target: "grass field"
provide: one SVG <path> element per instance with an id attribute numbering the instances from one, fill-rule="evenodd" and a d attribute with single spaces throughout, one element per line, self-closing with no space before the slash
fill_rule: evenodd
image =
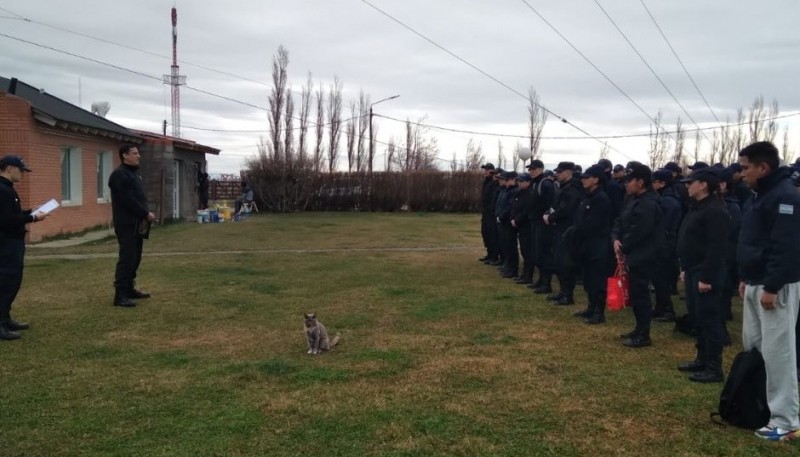
<path id="1" fill-rule="evenodd" d="M 623 348 L 617 336 L 633 327 L 629 311 L 610 315 L 607 325 L 588 327 L 571 316 L 578 307 L 553 307 L 475 260 L 481 255 L 478 215 L 361 214 L 258 215 L 238 224 L 178 224 L 156 229 L 147 242 L 137 285 L 155 295 L 132 310 L 111 307 L 114 258 L 104 257 L 83 260 L 35 259 L 44 254 L 115 253 L 114 239 L 71 248 L 29 249 L 23 289 L 16 303 L 15 316 L 32 324 L 22 340 L 0 343 L 0 456 L 630 456 L 797 456 L 798 445 L 760 442 L 748 431 L 714 425 L 707 418 L 717 403 L 721 386 L 689 383 L 674 366 L 693 355 L 693 341 L 673 335 L 671 325 L 654 324 L 654 347 L 637 350 Z M 302 313 L 315 310 L 329 329 L 342 335 L 339 347 L 320 356 L 307 356 L 302 328 Z M 740 346 L 740 306 L 731 330 L 737 343 L 726 351 L 726 369 Z M 429 251 L 388 249 L 430 247 Z"/>

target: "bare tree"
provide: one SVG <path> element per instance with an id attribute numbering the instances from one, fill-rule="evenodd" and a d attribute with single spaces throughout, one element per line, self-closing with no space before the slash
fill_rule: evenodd
<path id="1" fill-rule="evenodd" d="M 273 85 L 272 90 L 268 97 L 268 103 L 269 111 L 268 118 L 272 152 L 274 157 L 280 157 L 282 144 L 280 131 L 282 114 L 283 114 L 287 81 L 287 69 L 289 61 L 288 51 L 281 44 L 273 57 L 272 66 L 272 75 Z"/>
<path id="2" fill-rule="evenodd" d="M 355 147 L 356 137 L 355 104 L 351 102 L 350 106 L 351 118 L 347 121 L 345 129 L 346 147 L 348 166 L 348 172 L 352 173 L 355 163 Z"/>
<path id="3" fill-rule="evenodd" d="M 283 149 L 285 166 L 288 168 L 292 168 L 294 164 L 294 144 L 293 131 L 294 109 L 294 103 L 290 87 L 286 88 L 285 103 L 284 130 L 284 142 Z"/>
<path id="4" fill-rule="evenodd" d="M 311 99 L 313 90 L 312 83 L 312 77 L 311 73 L 308 73 L 306 85 L 302 88 L 300 105 L 299 110 L 299 132 L 297 152 L 299 163 L 304 164 L 307 162 L 307 133 L 309 121 L 309 116 L 311 104 Z"/>
<path id="5" fill-rule="evenodd" d="M 598 162 L 601 160 L 608 159 L 609 151 L 608 143 L 604 142 L 600 152 Z"/>
<path id="6" fill-rule="evenodd" d="M 789 143 L 789 130 L 788 126 L 784 128 L 783 142 L 782 149 L 782 158 L 785 164 L 789 165 L 793 162 L 794 158 L 794 152 L 790 150 Z"/>
<path id="7" fill-rule="evenodd" d="M 700 130 L 695 131 L 695 144 L 693 158 L 695 163 L 699 161 L 700 161 L 702 144 L 702 135 Z"/>
<path id="8" fill-rule="evenodd" d="M 777 135 L 778 127 L 777 122 L 775 118 L 779 115 L 779 108 L 777 100 L 773 100 L 768 114 L 766 132 L 766 141 L 774 142 Z"/>
<path id="9" fill-rule="evenodd" d="M 449 161 L 449 165 L 451 173 L 456 173 L 459 169 L 459 163 L 458 161 L 456 152 L 454 151 L 452 155 L 452 160 Z"/>
<path id="10" fill-rule="evenodd" d="M 683 128 L 682 121 L 681 117 L 679 116 L 676 121 L 675 138 L 676 142 L 674 152 L 672 157 L 672 161 L 678 164 L 684 161 L 685 141 L 686 133 Z"/>
<path id="11" fill-rule="evenodd" d="M 708 156 L 708 160 L 709 164 L 714 164 L 720 159 L 723 154 L 724 144 L 724 136 L 722 131 L 714 130 L 712 138 L 712 142 L 710 152 Z"/>
<path id="12" fill-rule="evenodd" d="M 544 109 L 540 103 L 538 95 L 533 87 L 529 87 L 528 96 L 529 105 L 528 108 L 529 146 L 531 153 L 531 159 L 540 159 L 539 153 L 541 136 L 544 127 L 547 120 L 548 114 Z"/>
<path id="13" fill-rule="evenodd" d="M 386 153 L 387 154 L 386 161 L 386 171 L 391 173 L 392 169 L 392 164 L 394 163 L 395 159 L 396 146 L 394 137 L 390 137 L 388 143 Z"/>
<path id="14" fill-rule="evenodd" d="M 367 154 L 368 144 L 367 139 L 365 135 L 368 127 L 369 121 L 368 111 L 369 111 L 370 98 L 364 94 L 363 89 L 359 93 L 359 99 L 358 108 L 359 112 L 357 120 L 357 128 L 356 157 L 356 169 L 361 172 L 365 170 L 367 164 L 367 160 L 372 160 L 366 156 Z"/>
<path id="15" fill-rule="evenodd" d="M 512 170 L 517 170 L 520 162 L 525 162 L 520 158 L 520 153 L 522 148 L 522 144 L 519 142 L 517 142 L 513 151 L 512 159 L 512 163 L 513 167 Z"/>
<path id="16" fill-rule="evenodd" d="M 315 172 L 319 172 L 322 168 L 323 162 L 323 156 L 324 152 L 322 142 L 323 144 L 324 124 L 325 115 L 324 106 L 324 92 L 321 82 L 317 92 L 316 139 L 313 162 L 313 167 Z"/>
<path id="17" fill-rule="evenodd" d="M 664 165 L 668 155 L 669 135 L 663 127 L 663 112 L 659 110 L 654 120 L 654 124 L 651 124 L 650 129 L 650 140 L 649 163 L 650 167 L 654 170 Z"/>
<path id="18" fill-rule="evenodd" d="M 779 108 L 777 100 L 773 100 L 772 104 L 768 110 L 765 108 L 763 96 L 758 96 L 751 106 L 748 118 L 750 133 L 750 142 L 765 141 L 769 141 L 774 142 L 778 128 L 775 118 L 779 113 Z"/>
<path id="19" fill-rule="evenodd" d="M 427 138 L 425 135 L 426 130 L 419 125 L 426 119 L 424 117 L 414 124 L 408 118 L 406 121 L 406 135 L 405 144 L 396 150 L 394 157 L 394 164 L 398 166 L 402 171 L 406 172 L 436 169 L 436 163 L 438 152 L 438 144 L 435 137 Z"/>
<path id="20" fill-rule="evenodd" d="M 329 133 L 328 156 L 328 170 L 331 174 L 337 168 L 340 143 L 341 129 L 342 93 L 342 84 L 336 75 L 328 95 L 328 113 Z"/>
<path id="21" fill-rule="evenodd" d="M 498 139 L 498 152 L 497 167 L 500 168 L 504 168 L 506 163 L 505 156 L 503 150 L 503 146 L 502 142 Z"/>
<path id="22" fill-rule="evenodd" d="M 479 143 L 476 145 L 473 139 L 470 139 L 467 145 L 466 157 L 464 165 L 464 169 L 468 171 L 478 171 L 485 159 L 482 150 L 482 145 Z"/>

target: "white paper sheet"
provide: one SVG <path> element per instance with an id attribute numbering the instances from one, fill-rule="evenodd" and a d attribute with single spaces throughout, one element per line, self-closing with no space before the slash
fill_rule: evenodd
<path id="1" fill-rule="evenodd" d="M 43 213 L 48 214 L 60 206 L 58 202 L 54 199 L 52 199 L 47 202 L 39 207 L 33 210 L 32 213 Z"/>

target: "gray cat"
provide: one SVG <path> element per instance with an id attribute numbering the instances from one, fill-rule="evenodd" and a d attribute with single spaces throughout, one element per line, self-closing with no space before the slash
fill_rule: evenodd
<path id="1" fill-rule="evenodd" d="M 306 314 L 304 314 L 304 328 L 309 349 L 307 354 L 317 354 L 321 351 L 327 351 L 334 347 L 339 342 L 339 336 L 338 334 L 330 340 L 328 334 L 326 327 L 322 323 L 317 320 L 315 313 Z"/>

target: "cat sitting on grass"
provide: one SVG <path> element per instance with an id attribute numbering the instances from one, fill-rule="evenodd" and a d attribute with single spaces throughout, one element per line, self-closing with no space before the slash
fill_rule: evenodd
<path id="1" fill-rule="evenodd" d="M 309 349 L 307 354 L 318 354 L 322 351 L 327 351 L 334 347 L 339 342 L 339 336 L 338 334 L 330 340 L 326 327 L 322 323 L 317 320 L 315 313 L 306 313 L 304 316 L 304 328 Z"/>

